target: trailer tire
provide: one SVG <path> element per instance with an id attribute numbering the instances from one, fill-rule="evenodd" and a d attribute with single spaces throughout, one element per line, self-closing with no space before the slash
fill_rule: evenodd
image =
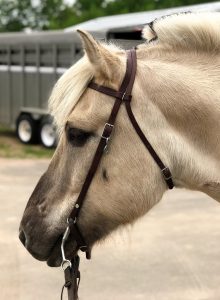
<path id="1" fill-rule="evenodd" d="M 49 118 L 43 118 L 41 122 L 39 136 L 40 134 L 40 140 L 42 145 L 47 148 L 53 148 L 56 146 L 57 142 L 57 136 L 56 132 L 55 127 L 53 124 L 51 119 Z"/>
<path id="2" fill-rule="evenodd" d="M 21 114 L 18 118 L 16 124 L 16 133 L 18 138 L 22 143 L 27 144 L 33 144 L 38 142 L 38 129 L 37 122 L 28 114 Z"/>

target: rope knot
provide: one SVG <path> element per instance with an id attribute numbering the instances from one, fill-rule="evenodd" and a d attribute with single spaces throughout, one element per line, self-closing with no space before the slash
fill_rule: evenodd
<path id="1" fill-rule="evenodd" d="M 68 282 L 65 282 L 64 287 L 66 287 L 67 288 L 71 286 L 71 282 L 70 281 L 66 281 Z"/>

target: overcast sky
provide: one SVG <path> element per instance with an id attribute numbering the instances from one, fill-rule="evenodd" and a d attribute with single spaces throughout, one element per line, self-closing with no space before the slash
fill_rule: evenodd
<path id="1" fill-rule="evenodd" d="M 64 0 L 65 3 L 70 4 L 72 4 L 76 1 L 74 0 Z"/>

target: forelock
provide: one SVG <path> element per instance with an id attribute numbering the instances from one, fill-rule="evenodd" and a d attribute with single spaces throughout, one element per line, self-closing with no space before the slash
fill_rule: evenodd
<path id="1" fill-rule="evenodd" d="M 71 112 L 74 108 L 78 102 L 81 96 L 87 87 L 88 84 L 94 76 L 91 64 L 90 64 L 86 55 L 66 71 L 60 78 L 55 85 L 52 91 L 51 95 L 49 99 L 49 112 L 53 117 L 59 133 L 65 125 L 68 117 Z"/>

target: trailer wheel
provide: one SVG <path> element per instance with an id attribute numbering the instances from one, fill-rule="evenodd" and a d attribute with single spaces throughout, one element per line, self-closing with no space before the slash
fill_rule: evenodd
<path id="1" fill-rule="evenodd" d="M 16 132 L 17 136 L 21 142 L 25 144 L 29 144 L 36 143 L 38 138 L 37 125 L 30 115 L 26 114 L 22 114 L 18 117 L 16 127 Z"/>
<path id="2" fill-rule="evenodd" d="M 52 122 L 49 118 L 46 118 L 42 120 L 40 128 L 40 140 L 43 146 L 47 148 L 52 148 L 56 146 L 57 142 L 57 137 L 55 127 Z"/>

